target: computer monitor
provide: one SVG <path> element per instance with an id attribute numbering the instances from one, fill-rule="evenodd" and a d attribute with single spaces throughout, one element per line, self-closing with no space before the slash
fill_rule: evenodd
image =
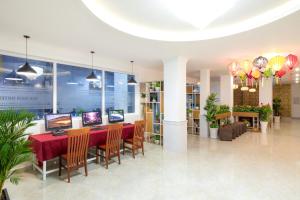
<path id="1" fill-rule="evenodd" d="M 46 114 L 45 117 L 45 127 L 47 131 L 54 130 L 60 130 L 65 129 L 72 128 L 72 118 L 70 113 L 66 113 L 64 114 Z"/>
<path id="2" fill-rule="evenodd" d="M 83 112 L 82 115 L 82 124 L 83 126 L 87 126 L 100 125 L 102 122 L 101 111 L 95 111 L 93 112 Z"/>
<path id="3" fill-rule="evenodd" d="M 108 119 L 109 123 L 122 122 L 124 121 L 124 110 L 120 110 L 122 109 L 118 110 L 109 110 L 108 115 Z"/>

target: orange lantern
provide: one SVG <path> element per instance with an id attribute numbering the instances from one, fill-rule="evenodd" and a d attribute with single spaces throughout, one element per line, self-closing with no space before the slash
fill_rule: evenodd
<path id="1" fill-rule="evenodd" d="M 261 72 L 256 68 L 253 69 L 251 74 L 254 79 L 257 80 L 260 78 L 261 74 Z"/>
<path id="2" fill-rule="evenodd" d="M 272 68 L 274 72 L 280 71 L 285 63 L 286 62 L 286 58 L 283 56 L 276 56 L 270 59 L 270 65 Z"/>

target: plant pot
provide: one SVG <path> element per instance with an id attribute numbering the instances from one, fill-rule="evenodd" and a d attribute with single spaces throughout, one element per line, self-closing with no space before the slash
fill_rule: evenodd
<path id="1" fill-rule="evenodd" d="M 261 132 L 264 134 L 266 134 L 268 130 L 268 122 L 262 121 L 260 122 L 261 128 Z"/>
<path id="2" fill-rule="evenodd" d="M 2 191 L 2 195 L 0 200 L 10 200 L 7 190 L 8 189 L 3 189 Z"/>
<path id="3" fill-rule="evenodd" d="M 274 122 L 276 123 L 280 123 L 280 116 L 274 116 Z"/>
<path id="4" fill-rule="evenodd" d="M 215 139 L 219 138 L 218 137 L 218 128 L 210 128 L 210 138 Z"/>

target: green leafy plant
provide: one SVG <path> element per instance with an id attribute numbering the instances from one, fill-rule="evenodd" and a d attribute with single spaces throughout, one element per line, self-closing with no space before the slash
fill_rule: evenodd
<path id="1" fill-rule="evenodd" d="M 141 93 L 141 98 L 146 98 L 146 94 L 145 93 Z"/>
<path id="2" fill-rule="evenodd" d="M 252 112 L 259 113 L 260 111 L 260 107 L 256 106 L 242 105 L 237 105 L 233 107 L 233 112 Z"/>
<path id="3" fill-rule="evenodd" d="M 2 190 L 4 186 L 5 181 L 9 179 L 12 184 L 18 184 L 20 178 L 16 166 L 30 159 L 31 151 L 29 142 L 26 137 L 25 130 L 30 127 L 34 125 L 33 120 L 35 116 L 34 114 L 24 111 L 19 112 L 12 110 L 6 110 L 4 111 L 0 111 L 0 200 L 1 198 Z"/>
<path id="4" fill-rule="evenodd" d="M 209 124 L 210 128 L 218 128 L 217 120 L 216 119 L 215 115 L 216 115 L 218 110 L 218 106 L 216 104 L 216 93 L 213 93 L 207 98 L 205 107 L 204 108 L 206 111 L 206 119 Z"/>
<path id="5" fill-rule="evenodd" d="M 273 105 L 274 115 L 276 116 L 280 116 L 281 101 L 282 100 L 278 97 L 275 97 L 273 100 Z"/>
<path id="6" fill-rule="evenodd" d="M 264 105 L 263 104 L 260 108 L 260 113 L 259 111 L 260 115 L 260 120 L 264 122 L 268 122 L 270 118 L 270 117 L 272 114 L 272 110 L 270 105 L 268 104 Z"/>
<path id="7" fill-rule="evenodd" d="M 156 82 L 155 85 L 156 88 L 160 88 L 160 82 Z"/>
<path id="8" fill-rule="evenodd" d="M 230 107 L 227 105 L 221 105 L 218 107 L 217 114 L 220 114 L 230 112 Z"/>

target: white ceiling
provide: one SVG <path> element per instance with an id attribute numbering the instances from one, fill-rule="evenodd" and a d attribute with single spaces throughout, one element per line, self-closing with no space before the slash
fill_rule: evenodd
<path id="1" fill-rule="evenodd" d="M 116 29 L 98 19 L 80 0 L 28 0 L 24 1 L 16 0 L 0 0 L 0 19 L 1 35 L 10 35 L 10 37 L 20 38 L 25 33 L 31 35 L 34 40 L 59 47 L 67 47 L 71 49 L 75 49 L 86 55 L 92 48 L 97 52 L 96 56 L 99 55 L 116 59 L 127 66 L 130 60 L 135 60 L 138 66 L 158 68 L 162 68 L 162 59 L 168 58 L 180 55 L 190 58 L 188 65 L 188 75 L 196 78 L 200 77 L 198 71 L 202 68 L 211 68 L 215 74 L 226 73 L 226 66 L 232 61 L 238 59 L 252 59 L 258 56 L 266 53 L 275 52 L 294 53 L 300 57 L 300 11 L 296 12 L 288 16 L 271 23 L 249 31 L 221 38 L 206 40 L 186 42 L 169 42 L 145 39 L 127 34 Z M 194 26 L 174 20 L 161 18 L 166 13 L 160 13 L 157 9 L 155 16 L 151 12 L 151 5 L 150 1 L 143 1 L 143 5 L 136 0 L 110 0 L 105 3 L 112 9 L 116 9 L 117 14 L 122 16 L 129 12 L 128 19 L 134 19 L 136 23 L 146 21 L 154 27 L 182 31 L 186 29 L 192 30 Z M 264 0 L 264 3 L 258 0 L 240 0 L 237 8 L 243 8 L 242 16 L 240 11 L 233 12 L 225 18 L 221 18 L 212 23 L 209 27 L 220 26 L 223 22 L 227 24 L 236 22 L 236 18 L 241 15 L 241 20 L 259 13 L 266 9 L 271 9 L 288 1 L 281 0 Z M 125 4 L 136 5 L 124 12 L 124 8 Z M 253 12 L 257 7 L 257 13 Z M 247 7 L 249 7 L 249 12 L 247 12 Z"/>

